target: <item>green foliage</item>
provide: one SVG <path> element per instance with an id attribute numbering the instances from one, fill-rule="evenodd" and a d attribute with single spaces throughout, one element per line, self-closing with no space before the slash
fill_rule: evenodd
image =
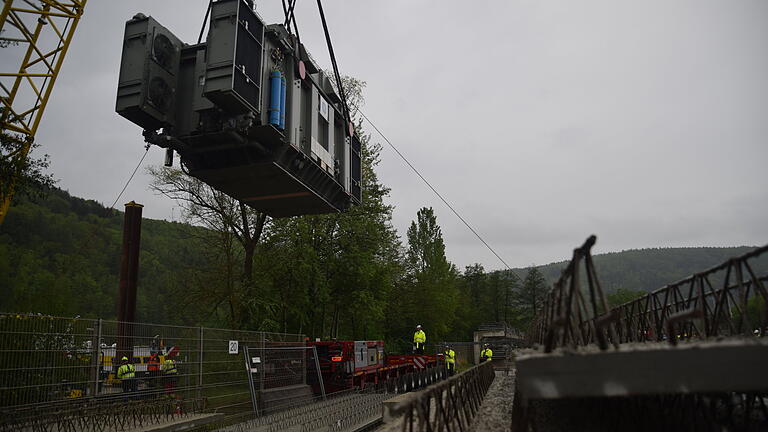
<path id="1" fill-rule="evenodd" d="M 52 175 L 44 173 L 50 164 L 48 155 L 38 158 L 34 158 L 28 155 L 39 145 L 34 143 L 27 143 L 20 135 L 5 132 L 3 129 L 0 133 L 0 201 L 11 195 L 31 197 L 42 197 L 47 190 L 53 186 L 55 182 Z M 29 145 L 28 152 L 23 149 Z"/>
<path id="2" fill-rule="evenodd" d="M 427 344 L 435 343 L 446 338 L 451 332 L 460 298 L 458 287 L 459 274 L 454 265 L 449 262 L 445 255 L 445 245 L 434 212 L 431 208 L 421 208 L 417 214 L 417 220 L 413 221 L 407 232 L 408 247 L 406 252 L 404 277 L 396 287 L 390 300 L 390 339 L 403 350 L 407 350 L 412 342 L 412 335 L 417 324 L 421 324 L 427 334 Z"/>
<path id="3" fill-rule="evenodd" d="M 755 248 L 748 246 L 738 247 L 697 247 L 675 248 L 657 248 L 607 253 L 593 256 L 594 262 L 601 285 L 607 294 L 620 289 L 649 292 L 724 262 L 730 258 L 745 253 Z M 567 262 L 558 262 L 537 267 L 545 277 L 550 285 L 558 279 Z M 755 271 L 768 271 L 768 256 L 753 263 Z M 522 278 L 525 269 L 514 269 Z"/>
<path id="4" fill-rule="evenodd" d="M 539 314 L 544 302 L 545 296 L 549 289 L 549 285 L 539 269 L 535 267 L 529 267 L 525 277 L 515 299 L 515 303 L 519 312 L 514 323 L 519 329 L 527 329 L 531 324 L 534 318 Z"/>
<path id="5" fill-rule="evenodd" d="M 734 305 L 731 309 L 732 322 L 737 326 L 736 332 L 741 332 L 745 331 L 749 333 L 756 331 L 764 334 L 768 329 L 768 310 L 763 296 L 752 294 L 746 303 L 746 321 L 742 322 L 742 315 L 740 311 L 741 307 Z"/>
<path id="6" fill-rule="evenodd" d="M 391 351 L 409 351 L 414 325 L 423 324 L 431 343 L 446 340 L 469 340 L 479 323 L 505 321 L 524 331 L 550 283 L 542 287 L 542 278 L 553 265 L 521 271 L 522 282 L 515 272 L 501 271 L 486 272 L 481 264 L 468 265 L 460 275 L 445 256 L 445 244 L 433 211 L 422 208 L 409 230 L 407 249 L 403 250 L 391 222 L 391 207 L 385 201 L 388 191 L 374 174 L 380 148 L 367 142 L 364 151 L 366 182 L 364 204 L 342 214 L 283 219 L 269 223 L 253 259 L 253 280 L 247 291 L 241 283 L 243 250 L 233 234 L 179 223 L 144 219 L 142 223 L 140 274 L 138 294 L 138 319 L 146 322 L 223 327 L 237 325 L 243 328 L 301 332 L 315 338 L 384 339 Z M 37 203 L 22 199 L 12 209 L 0 230 L 0 310 L 115 319 L 123 214 L 55 189 Z M 620 288 L 606 291 L 612 307 L 665 284 L 642 286 L 642 291 L 621 287 L 637 285 L 629 271 L 626 282 L 616 278 L 610 264 L 622 268 L 645 265 L 651 280 L 670 273 L 670 265 L 654 266 L 653 262 L 673 262 L 681 268 L 665 282 L 681 278 L 676 273 L 696 271 L 742 252 L 748 248 L 700 248 L 701 257 L 689 249 L 648 250 L 644 253 L 635 251 L 613 254 L 594 257 L 602 284 Z M 760 305 L 751 299 L 748 309 L 751 322 L 759 322 Z M 231 302 L 241 306 L 242 322 L 233 325 Z M 764 272 L 764 265 L 755 263 L 755 271 Z"/>
<path id="7" fill-rule="evenodd" d="M 458 283 L 459 289 L 459 305 L 456 312 L 456 318 L 452 327 L 451 340 L 470 340 L 473 333 L 479 325 L 485 323 L 500 322 L 515 323 L 520 312 L 515 303 L 520 287 L 519 278 L 511 271 L 495 271 L 487 274 L 481 264 L 477 263 L 466 267 L 464 272 Z"/>
<path id="8" fill-rule="evenodd" d="M 606 295 L 609 307 L 612 308 L 624 304 L 648 294 L 644 291 L 638 291 L 620 288 L 615 291 L 611 292 Z"/>
<path id="9" fill-rule="evenodd" d="M 53 315 L 116 318 L 116 297 L 118 286 L 123 217 L 121 212 L 110 211 L 98 203 L 73 197 L 64 191 L 52 189 L 45 198 L 37 202 L 22 200 L 12 208 L 0 230 L 0 310 L 19 312 L 40 312 Z M 196 265 L 201 255 L 202 245 L 189 238 L 188 233 L 199 229 L 180 224 L 144 219 L 142 223 L 141 253 L 138 298 L 138 319 L 147 322 L 165 322 L 190 323 L 182 312 L 174 308 L 176 304 L 174 290 L 184 285 L 184 268 Z"/>
<path id="10" fill-rule="evenodd" d="M 389 351 L 409 352 L 415 325 L 423 325 L 430 344 L 446 340 L 470 340 L 479 324 L 504 321 L 525 331 L 541 307 L 547 291 L 566 263 L 506 271 L 488 271 L 480 264 L 467 265 L 462 275 L 445 255 L 446 244 L 433 209 L 421 208 L 406 233 L 407 244 L 403 246 L 392 224 L 392 207 L 387 201 L 390 190 L 378 180 L 376 170 L 382 148 L 363 132 L 359 118 L 355 129 L 362 143 L 363 203 L 343 213 L 272 220 L 177 170 L 153 168 L 154 190 L 176 201 L 184 211 L 185 223 L 143 219 L 137 305 L 138 321 L 302 333 L 312 338 L 385 339 Z M 54 189 L 41 201 L 18 200 L 0 230 L 0 310 L 115 319 L 123 219 L 121 212 L 108 210 L 99 203 L 70 196 L 67 192 Z M 611 305 L 616 305 L 744 252 L 747 248 L 686 248 L 631 251 L 596 256 L 594 261 Z M 353 112 L 362 104 L 365 83 L 348 77 L 343 80 Z M 761 305 L 749 305 L 750 318 Z"/>

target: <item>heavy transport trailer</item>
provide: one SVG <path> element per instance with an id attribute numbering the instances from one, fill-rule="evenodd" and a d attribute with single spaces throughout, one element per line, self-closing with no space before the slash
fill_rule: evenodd
<path id="1" fill-rule="evenodd" d="M 387 380 L 401 377 L 407 374 L 438 366 L 444 362 L 444 354 L 428 355 L 416 355 L 384 354 L 384 341 L 313 341 L 306 344 L 315 348 L 321 374 L 326 392 L 331 393 L 355 388 L 363 389 L 367 386 L 382 383 Z M 315 394 L 320 394 L 319 383 L 315 382 L 312 389 Z M 314 366 L 308 361 L 308 368 Z"/>

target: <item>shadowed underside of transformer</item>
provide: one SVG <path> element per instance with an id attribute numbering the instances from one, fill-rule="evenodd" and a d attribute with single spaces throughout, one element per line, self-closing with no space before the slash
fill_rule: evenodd
<path id="1" fill-rule="evenodd" d="M 298 41 L 281 25 L 265 26 L 247 0 L 219 0 L 212 3 L 208 37 L 205 43 L 190 45 L 184 44 L 152 18 L 139 14 L 127 22 L 117 99 L 117 112 L 143 128 L 146 141 L 167 149 L 166 165 L 172 164 L 173 152 L 179 153 L 185 172 L 256 209 L 276 217 L 341 211 L 361 201 L 360 142 L 354 135 L 345 105 L 330 81 Z"/>

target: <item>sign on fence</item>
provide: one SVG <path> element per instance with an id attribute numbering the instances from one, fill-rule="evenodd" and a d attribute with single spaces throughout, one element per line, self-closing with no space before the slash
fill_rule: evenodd
<path id="1" fill-rule="evenodd" d="M 231 354 L 238 354 L 239 352 L 239 342 L 236 340 L 230 340 L 229 342 L 229 346 L 228 353 Z"/>

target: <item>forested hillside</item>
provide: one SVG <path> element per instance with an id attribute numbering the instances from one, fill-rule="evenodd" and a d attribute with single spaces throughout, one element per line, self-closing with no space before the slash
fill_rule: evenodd
<path id="1" fill-rule="evenodd" d="M 596 255 L 594 261 L 603 288 L 609 292 L 621 290 L 649 292 L 693 274 L 719 264 L 732 257 L 740 255 L 752 250 L 755 246 L 742 246 L 740 247 L 701 247 L 679 248 L 660 248 L 623 251 Z M 556 281 L 568 262 L 564 261 L 537 267 L 550 283 Z M 525 274 L 525 269 L 515 269 L 521 277 Z"/>
<path id="2" fill-rule="evenodd" d="M 122 234 L 123 213 L 105 208 L 99 203 L 70 196 L 67 192 L 53 188 L 44 198 L 34 202 L 25 200 L 12 207 L 8 217 L 0 228 L 0 310 L 18 312 L 39 312 L 53 315 L 115 318 Z M 137 301 L 138 319 L 144 321 L 189 323 L 175 306 L 173 293 L 185 278 L 185 270 L 201 263 L 203 246 L 193 234 L 201 229 L 186 225 L 144 218 L 142 222 L 141 255 Z"/>
<path id="3" fill-rule="evenodd" d="M 152 190 L 175 202 L 185 223 L 143 219 L 137 301 L 137 320 L 144 322 L 301 333 L 313 338 L 384 339 L 392 350 L 408 350 L 415 325 L 423 325 L 431 342 L 469 339 L 479 323 L 504 320 L 525 331 L 541 307 L 546 290 L 566 263 L 508 271 L 487 271 L 478 263 L 459 270 L 445 255 L 446 248 L 439 223 L 431 207 L 420 208 L 406 232 L 398 233 L 392 225 L 392 205 L 388 203 L 390 189 L 379 181 L 376 171 L 382 146 L 371 141 L 358 118 L 355 131 L 362 144 L 363 203 L 339 214 L 303 216 L 273 220 L 175 168 L 150 168 Z M 116 318 L 123 213 L 53 188 L 36 203 L 22 198 L 11 209 L 0 230 L 0 311 L 41 313 L 50 315 Z M 612 305 L 620 303 L 718 263 L 749 248 L 683 248 L 628 251 L 597 256 L 594 263 Z M 351 105 L 360 106 L 365 83 L 346 77 L 344 83 Z"/>
<path id="4" fill-rule="evenodd" d="M 329 335 L 335 313 L 357 320 L 335 331 L 361 337 L 387 337 L 403 343 L 412 322 L 441 322 L 429 316 L 431 307 L 405 306 L 411 302 L 423 304 L 429 301 L 423 291 L 437 293 L 449 302 L 466 306 L 454 309 L 457 319 L 442 322 L 441 335 L 468 335 L 480 320 L 506 320 L 523 328 L 532 317 L 534 304 L 540 303 L 542 290 L 557 278 L 565 262 L 544 265 L 532 274 L 526 269 L 515 269 L 516 278 L 507 272 L 486 272 L 481 265 L 469 266 L 461 273 L 444 260 L 443 270 L 425 272 L 423 259 L 430 260 L 436 254 L 428 252 L 422 259 L 415 244 L 410 255 L 403 250 L 405 264 L 421 281 L 409 280 L 394 250 L 390 259 L 394 261 L 368 275 L 370 290 L 359 290 L 359 276 L 341 266 L 333 270 L 339 275 L 328 279 L 305 258 L 297 261 L 310 266 L 297 268 L 275 264 L 289 253 L 313 254 L 312 249 L 280 249 L 287 237 L 310 228 L 295 220 L 281 222 L 271 227 L 268 245 L 271 252 L 256 263 L 276 267 L 266 282 L 261 276 L 259 284 L 270 294 L 261 293 L 259 300 L 270 312 L 268 323 L 245 320 L 240 326 L 270 326 L 274 329 Z M 22 201 L 14 207 L 0 230 L 0 310 L 72 316 L 115 318 L 123 213 L 55 189 L 38 202 Z M 189 302 L 207 294 L 216 298 L 217 287 L 209 275 L 221 270 L 211 253 L 210 230 L 181 223 L 144 219 L 143 224 L 138 301 L 138 316 L 141 321 L 179 324 L 234 325 L 213 311 L 219 306 L 201 302 Z M 603 286 L 611 293 L 622 290 L 632 296 L 638 291 L 649 291 L 748 251 L 750 247 L 728 248 L 673 248 L 634 250 L 597 255 L 595 261 Z M 439 229 L 426 213 L 414 226 L 411 237 L 434 238 L 439 232 L 417 234 L 419 225 L 426 231 Z M 323 289 L 305 290 L 301 284 L 333 284 L 337 293 L 348 293 L 349 299 L 332 299 Z M 422 294 L 411 292 L 413 282 L 431 285 L 420 290 Z M 388 326 L 386 317 L 394 317 Z M 318 319 L 321 313 L 330 317 Z M 314 273 L 314 280 L 305 279 Z"/>

